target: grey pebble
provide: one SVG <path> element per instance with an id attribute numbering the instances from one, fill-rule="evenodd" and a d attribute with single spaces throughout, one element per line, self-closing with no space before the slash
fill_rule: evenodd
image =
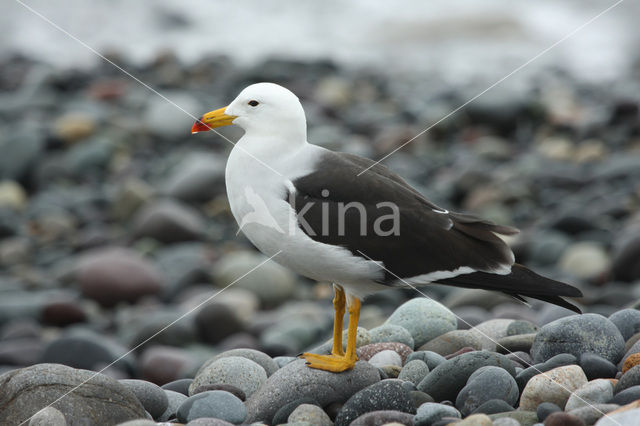
<path id="1" fill-rule="evenodd" d="M 503 355 L 485 351 L 476 351 L 462 354 L 444 362 L 431 371 L 418 385 L 418 389 L 432 396 L 436 401 L 449 400 L 455 400 L 459 392 L 466 384 L 468 379 L 472 373 L 481 367 L 491 365 L 503 368 L 512 376 L 515 376 L 515 369 L 512 362 Z"/>
<path id="2" fill-rule="evenodd" d="M 147 412 L 149 412 L 154 419 L 156 419 L 164 413 L 168 406 L 168 399 L 164 390 L 155 384 L 142 380 L 128 379 L 118 381 L 133 392 L 140 401 Z"/>
<path id="3" fill-rule="evenodd" d="M 206 391 L 190 397 L 181 404 L 177 411 L 177 419 L 181 422 L 185 423 L 203 417 L 215 417 L 236 424 L 243 423 L 247 416 L 247 411 L 242 401 L 230 393 L 222 391 Z"/>
<path id="4" fill-rule="evenodd" d="M 519 389 L 514 377 L 505 370 L 499 367 L 489 366 L 480 368 L 472 373 L 464 387 L 458 394 L 455 403 L 457 409 L 464 415 L 469 415 L 485 402 L 494 399 L 504 400 L 509 405 L 513 407 L 516 403 L 519 397 Z"/>
<path id="5" fill-rule="evenodd" d="M 398 325 L 388 324 L 384 324 L 369 330 L 369 335 L 372 343 L 389 342 L 395 342 L 402 343 L 413 349 L 414 347 L 414 339 L 406 328 Z"/>
<path id="6" fill-rule="evenodd" d="M 176 418 L 178 409 L 183 402 L 189 397 L 184 394 L 169 390 L 164 390 L 167 397 L 168 403 L 166 410 L 156 419 L 160 422 L 166 422 L 172 419 Z"/>
<path id="7" fill-rule="evenodd" d="M 569 353 L 577 357 L 587 352 L 596 354 L 614 363 L 618 362 L 624 354 L 625 342 L 619 330 L 609 319 L 597 314 L 584 314 L 582 315 L 574 315 L 556 320 L 542 327 L 536 336 L 531 351 L 533 358 L 535 362 L 543 362 L 558 354 Z"/>
<path id="8" fill-rule="evenodd" d="M 414 347 L 418 347 L 440 335 L 456 329 L 457 324 L 457 320 L 454 314 L 447 308 L 438 302 L 423 297 L 420 297 L 409 300 L 397 308 L 387 320 L 385 324 L 388 324 L 401 326 L 408 330 L 414 340 Z"/>
<path id="9" fill-rule="evenodd" d="M 335 426 L 347 426 L 354 420 L 361 415 L 371 411 L 384 410 L 393 410 L 414 413 L 415 409 L 410 394 L 402 385 L 401 381 L 396 379 L 387 379 L 371 385 L 357 392 L 346 401 L 335 420 Z"/>
<path id="10" fill-rule="evenodd" d="M 288 420 L 289 423 L 302 422 L 308 422 L 315 426 L 333 426 L 333 423 L 327 414 L 321 408 L 316 405 L 308 404 L 301 404 L 289 415 Z"/>
<path id="11" fill-rule="evenodd" d="M 354 369 L 338 374 L 307 367 L 305 360 L 300 359 L 286 365 L 273 374 L 262 387 L 247 399 L 246 404 L 249 413 L 247 421 L 251 422 L 271 419 L 279 408 L 288 403 L 304 397 L 314 398 L 324 407 L 335 402 L 343 402 L 360 390 L 380 380 L 378 369 L 363 361 L 357 362 Z"/>
<path id="12" fill-rule="evenodd" d="M 636 309 L 624 309 L 616 312 L 609 316 L 609 320 L 618 328 L 625 341 L 635 334 L 640 332 L 640 311 Z"/>
<path id="13" fill-rule="evenodd" d="M 429 426 L 436 422 L 444 417 L 448 417 L 461 418 L 461 415 L 458 410 L 451 406 L 437 403 L 425 403 L 418 408 L 416 416 L 414 418 L 414 422 L 415 426 Z"/>
<path id="14" fill-rule="evenodd" d="M 422 380 L 429 372 L 429 368 L 427 364 L 423 361 L 419 359 L 415 359 L 407 362 L 403 367 L 397 379 L 399 379 L 411 382 L 412 383 L 417 386 Z"/>
<path id="15" fill-rule="evenodd" d="M 202 369 L 206 368 L 209 365 L 219 359 L 227 357 L 239 357 L 246 358 L 256 363 L 262 367 L 269 377 L 270 376 L 281 367 L 270 356 L 260 351 L 252 349 L 238 348 L 240 349 L 234 349 L 223 352 L 215 356 L 203 364 Z"/>
<path id="16" fill-rule="evenodd" d="M 421 360 L 425 362 L 430 370 L 434 369 L 439 365 L 447 361 L 443 356 L 434 352 L 426 351 L 416 351 L 410 354 L 409 354 L 405 362 L 405 363 L 411 361 L 415 359 Z"/>
<path id="17" fill-rule="evenodd" d="M 235 386 L 243 391 L 248 398 L 267 381 L 267 375 L 264 369 L 260 365 L 253 361 L 243 357 L 231 356 L 221 358 L 214 361 L 200 371 L 195 377 L 189 388 L 189 394 L 193 395 L 196 388 L 202 385 L 213 384 L 227 384 Z"/>
<path id="18" fill-rule="evenodd" d="M 39 411 L 32 416 L 28 424 L 30 426 L 66 426 L 67 424 L 66 420 L 63 414 L 58 410 L 52 406 L 48 406 Z"/>

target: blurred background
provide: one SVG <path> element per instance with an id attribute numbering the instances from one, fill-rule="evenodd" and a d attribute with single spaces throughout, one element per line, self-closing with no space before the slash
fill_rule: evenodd
<path id="1" fill-rule="evenodd" d="M 226 105 L 246 84 L 273 80 L 298 93 L 308 114 L 310 142 L 379 159 L 579 28 L 615 2 L 599 1 L 404 1 L 401 6 L 387 2 L 280 2 L 126 1 L 108 0 L 55 2 L 36 0 L 26 2 L 4 1 L 0 7 L 0 358 L 0 372 L 39 362 L 58 362 L 80 368 L 100 369 L 146 340 L 264 260 L 240 234 L 229 210 L 223 183 L 225 161 L 232 144 L 213 133 L 190 135 L 191 123 L 204 112 Z M 523 230 L 511 243 L 519 262 L 583 288 L 585 311 L 606 314 L 637 303 L 640 295 L 640 52 L 639 3 L 624 1 L 384 161 L 442 207 L 468 211 Z M 140 377 L 160 384 L 191 375 L 204 360 L 223 350 L 240 347 L 258 348 L 273 356 L 293 355 L 323 342 L 329 337 L 332 316 L 330 284 L 309 282 L 274 264 L 268 262 L 106 370 L 115 377 Z M 528 307 L 496 294 L 431 286 L 426 291 L 465 320 L 460 329 L 493 318 L 524 319 L 539 326 L 571 312 L 541 302 Z M 362 310 L 361 327 L 381 325 L 396 306 L 417 293 L 393 290 L 370 297 Z M 91 51 L 87 45 L 167 98 L 161 97 Z M 242 133 L 232 127 L 220 130 L 233 141 Z"/>

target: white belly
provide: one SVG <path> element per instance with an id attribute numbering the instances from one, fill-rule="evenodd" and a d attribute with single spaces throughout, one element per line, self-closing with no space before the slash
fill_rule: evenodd
<path id="1" fill-rule="evenodd" d="M 268 162 L 269 166 L 282 174 L 282 177 L 239 148 L 233 148 L 226 167 L 226 186 L 231 210 L 242 231 L 253 244 L 267 256 L 275 256 L 274 260 L 302 275 L 315 280 L 333 282 L 343 285 L 355 295 L 360 297 L 377 290 L 389 288 L 371 281 L 383 277 L 382 268 L 375 263 L 354 255 L 347 249 L 314 241 L 303 232 L 298 225 L 295 211 L 289 203 L 287 196 L 292 187 L 291 180 L 297 177 L 285 172 L 295 164 L 295 170 L 302 170 L 306 175 L 313 165 L 309 162 L 314 156 L 309 154 L 318 147 L 309 144 L 308 152 L 303 150 L 294 156 Z"/>

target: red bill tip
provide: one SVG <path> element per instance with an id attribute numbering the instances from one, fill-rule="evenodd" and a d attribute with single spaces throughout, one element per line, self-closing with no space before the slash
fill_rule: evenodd
<path id="1" fill-rule="evenodd" d="M 192 134 L 198 133 L 199 132 L 206 131 L 210 130 L 210 127 L 202 122 L 202 117 L 194 123 L 191 130 Z"/>

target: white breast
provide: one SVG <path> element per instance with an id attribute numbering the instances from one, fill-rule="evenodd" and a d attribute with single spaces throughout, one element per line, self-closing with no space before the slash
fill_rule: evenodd
<path id="1" fill-rule="evenodd" d="M 378 264 L 354 255 L 345 248 L 317 242 L 308 237 L 298 226 L 296 214 L 289 203 L 288 195 L 294 188 L 292 182 L 295 178 L 308 174 L 315 166 L 315 161 L 323 149 L 307 143 L 295 151 L 288 151 L 284 154 L 279 154 L 275 148 L 270 152 L 255 153 L 238 144 L 232 151 L 229 157 L 226 169 L 226 186 L 231 210 L 242 231 L 253 244 L 268 257 L 280 252 L 274 260 L 309 278 L 320 281 L 336 282 L 347 287 L 367 287 L 364 291 L 351 291 L 361 295 L 384 287 L 371 282 L 382 277 L 383 272 Z M 262 141 L 263 146 L 274 146 L 266 141 Z"/>

